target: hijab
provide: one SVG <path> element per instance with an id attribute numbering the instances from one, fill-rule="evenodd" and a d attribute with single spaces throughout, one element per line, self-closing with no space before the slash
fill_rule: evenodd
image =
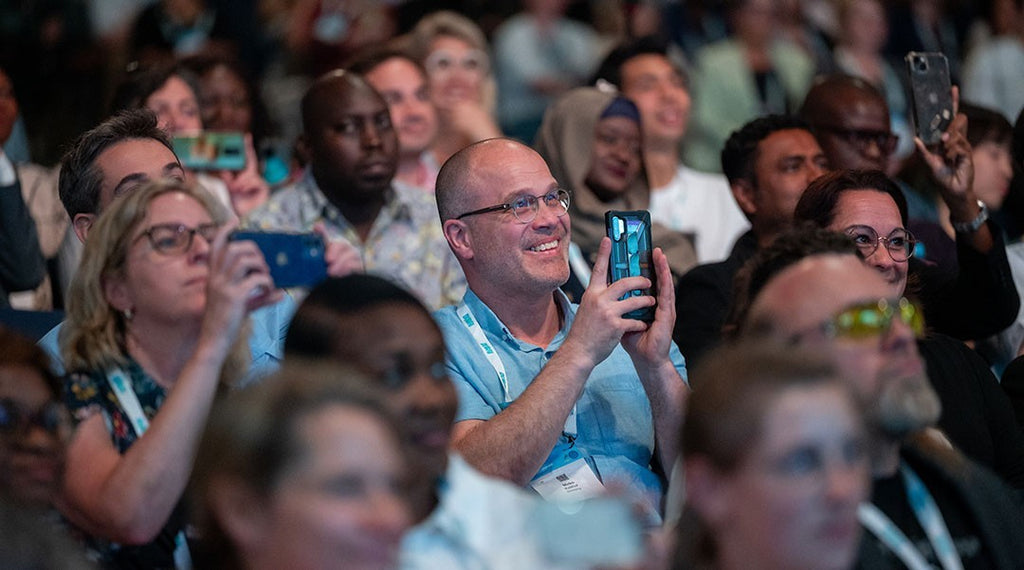
<path id="1" fill-rule="evenodd" d="M 547 163 L 555 179 L 572 194 L 569 210 L 571 217 L 572 239 L 581 249 L 588 262 L 592 265 L 602 237 L 606 235 L 604 216 L 607 210 L 645 210 L 650 205 L 650 190 L 641 156 L 641 170 L 625 192 L 606 201 L 599 199 L 585 181 L 590 170 L 596 127 L 601 118 L 616 116 L 627 117 L 640 125 L 640 114 L 633 102 L 616 94 L 590 87 L 572 89 L 548 108 L 545 114 L 534 147 Z M 695 265 L 697 260 L 692 242 L 686 235 L 671 230 L 657 223 L 651 223 L 653 245 L 662 248 L 667 257 L 674 276 L 678 277 Z"/>

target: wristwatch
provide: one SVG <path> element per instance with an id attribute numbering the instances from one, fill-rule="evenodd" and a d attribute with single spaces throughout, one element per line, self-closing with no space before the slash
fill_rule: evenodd
<path id="1" fill-rule="evenodd" d="M 985 204 L 980 200 L 978 200 L 979 212 L 975 219 L 969 222 L 953 222 L 953 227 L 957 233 L 968 234 L 978 231 L 981 227 L 989 218 L 989 211 Z"/>

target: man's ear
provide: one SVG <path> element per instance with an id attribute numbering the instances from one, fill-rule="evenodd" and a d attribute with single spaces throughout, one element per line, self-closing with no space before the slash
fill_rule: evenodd
<path id="1" fill-rule="evenodd" d="M 443 222 L 443 232 L 450 246 L 457 258 L 467 260 L 473 259 L 474 255 L 471 234 L 466 223 L 460 220 L 450 219 Z"/>
<path id="2" fill-rule="evenodd" d="M 756 189 L 751 181 L 744 179 L 740 179 L 730 183 L 730 187 L 735 200 L 743 212 L 749 217 L 755 216 L 757 211 L 756 200 Z"/>
<path id="3" fill-rule="evenodd" d="M 732 486 L 727 475 L 711 463 L 708 458 L 698 456 L 687 459 L 684 466 L 686 494 L 686 501 L 710 527 L 714 531 L 729 523 L 732 517 L 733 503 L 731 496 Z"/>
<path id="4" fill-rule="evenodd" d="M 79 213 L 75 215 L 72 223 L 75 234 L 81 243 L 85 243 L 88 234 L 96 220 L 97 216 L 96 214 Z"/>

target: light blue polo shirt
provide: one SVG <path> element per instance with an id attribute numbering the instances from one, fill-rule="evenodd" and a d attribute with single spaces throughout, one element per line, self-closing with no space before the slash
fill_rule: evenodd
<path id="1" fill-rule="evenodd" d="M 292 317 L 297 307 L 295 299 L 286 293 L 281 301 L 254 311 L 250 316 L 252 327 L 248 341 L 252 357 L 252 362 L 247 373 L 240 384 L 245 385 L 277 370 L 283 355 L 284 340 Z M 38 341 L 38 345 L 50 356 L 51 365 L 57 375 L 65 374 L 63 359 L 60 353 L 58 337 L 64 323 L 62 322 L 52 329 Z"/>
<path id="2" fill-rule="evenodd" d="M 588 459 L 606 485 L 614 479 L 630 488 L 641 490 L 656 508 L 660 502 L 661 486 L 658 478 L 649 468 L 655 443 L 652 414 L 649 401 L 629 356 L 621 345 L 617 345 L 608 357 L 594 368 L 577 403 L 577 447 Z M 459 393 L 459 407 L 456 420 L 489 420 L 503 409 L 504 395 L 496 372 L 469 330 L 457 314 L 457 307 L 450 306 L 433 313 L 446 341 L 448 372 Z M 510 396 L 514 399 L 520 395 L 551 358 L 564 341 L 574 320 L 577 305 L 571 304 L 561 291 L 554 293 L 565 314 L 565 324 L 546 349 L 516 339 L 502 322 L 470 289 L 463 299 L 499 356 L 507 372 Z M 682 377 L 686 377 L 684 358 L 673 342 L 669 356 Z"/>

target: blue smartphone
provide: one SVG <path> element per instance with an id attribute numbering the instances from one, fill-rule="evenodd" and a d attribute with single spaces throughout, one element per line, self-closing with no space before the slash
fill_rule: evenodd
<path id="1" fill-rule="evenodd" d="M 649 211 L 608 211 L 605 215 L 607 235 L 612 239 L 612 247 L 609 263 L 609 283 L 626 277 L 639 276 L 647 277 L 653 283 L 650 288 L 633 290 L 622 297 L 649 295 L 657 298 L 656 280 L 652 266 L 652 249 Z M 654 320 L 655 306 L 627 312 L 624 317 L 650 322 Z"/>
<path id="2" fill-rule="evenodd" d="M 318 235 L 310 233 L 299 233 L 244 231 L 236 231 L 228 238 L 233 241 L 246 240 L 253 241 L 261 251 L 270 269 L 271 276 L 276 288 L 311 287 L 326 278 L 325 244 Z"/>
<path id="3" fill-rule="evenodd" d="M 172 140 L 173 150 L 185 168 L 192 170 L 224 170 L 239 171 L 244 169 L 246 164 L 246 156 L 244 135 L 239 132 L 205 132 L 193 135 L 184 135 L 174 136 Z"/>

